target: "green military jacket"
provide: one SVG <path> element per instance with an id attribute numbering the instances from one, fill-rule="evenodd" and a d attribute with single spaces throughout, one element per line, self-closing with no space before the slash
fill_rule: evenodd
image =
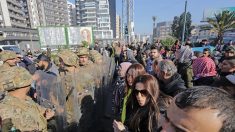
<path id="1" fill-rule="evenodd" d="M 22 100 L 12 96 L 8 95 L 4 98 L 4 99 L 0 101 L 0 115 L 4 121 L 4 119 L 11 119 L 13 124 L 13 127 L 21 131 L 38 131 L 47 132 L 47 121 L 45 117 L 43 115 L 45 111 L 45 109 L 37 104 L 29 97 L 25 100 Z"/>

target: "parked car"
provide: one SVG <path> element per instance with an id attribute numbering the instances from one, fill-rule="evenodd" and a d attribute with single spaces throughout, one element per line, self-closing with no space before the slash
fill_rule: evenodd
<path id="1" fill-rule="evenodd" d="M 17 45 L 0 45 L 0 48 L 2 51 L 7 50 L 13 51 L 17 53 L 17 54 L 21 54 L 22 51 L 20 49 Z"/>

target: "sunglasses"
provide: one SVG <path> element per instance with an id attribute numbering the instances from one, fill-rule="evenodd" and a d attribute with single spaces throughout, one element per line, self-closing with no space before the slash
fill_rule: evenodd
<path id="1" fill-rule="evenodd" d="M 134 94 L 137 95 L 140 93 L 143 97 L 144 96 L 148 95 L 148 91 L 146 90 L 140 90 L 134 89 Z"/>

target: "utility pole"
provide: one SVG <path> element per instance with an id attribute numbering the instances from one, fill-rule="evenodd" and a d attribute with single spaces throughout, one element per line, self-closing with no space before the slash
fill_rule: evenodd
<path id="1" fill-rule="evenodd" d="M 156 16 L 154 16 L 152 17 L 153 23 L 153 32 L 152 39 L 152 43 L 154 43 L 154 38 L 156 34 L 155 30 L 156 32 L 155 27 L 156 29 Z"/>
<path id="2" fill-rule="evenodd" d="M 183 27 L 182 40 L 181 39 L 182 44 L 183 44 L 185 36 L 185 32 L 186 24 L 186 18 L 187 14 L 186 16 L 187 12 L 187 0 L 185 1 L 185 5 L 184 18 L 184 23 Z"/>

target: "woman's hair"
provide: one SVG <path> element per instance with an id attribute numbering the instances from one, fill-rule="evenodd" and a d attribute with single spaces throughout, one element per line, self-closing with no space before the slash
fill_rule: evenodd
<path id="1" fill-rule="evenodd" d="M 157 80 L 152 75 L 146 74 L 145 75 L 141 75 L 136 78 L 133 86 L 135 87 L 137 83 L 141 83 L 143 84 L 145 89 L 147 92 L 146 97 L 147 95 L 146 101 L 147 101 L 145 106 L 141 107 L 137 101 L 135 93 L 133 91 L 130 97 L 132 101 L 134 113 L 130 121 L 130 128 L 133 129 L 138 130 L 142 119 L 147 119 L 146 121 L 147 127 L 146 129 L 150 132 L 152 132 L 154 127 L 155 128 L 157 127 L 157 123 L 159 112 L 157 102 L 159 95 L 159 85 Z"/>
<path id="2" fill-rule="evenodd" d="M 179 40 L 176 40 L 174 44 L 175 46 L 178 42 L 179 44 Z"/>
<path id="3" fill-rule="evenodd" d="M 141 64 L 137 63 L 136 64 L 132 64 L 128 69 L 127 68 L 126 75 L 125 79 L 126 83 L 125 93 L 127 93 L 129 88 L 130 88 L 130 87 L 127 80 L 127 73 L 131 70 L 133 70 L 133 76 L 132 76 L 134 80 L 137 76 L 142 75 L 146 73 L 145 69 Z"/>

